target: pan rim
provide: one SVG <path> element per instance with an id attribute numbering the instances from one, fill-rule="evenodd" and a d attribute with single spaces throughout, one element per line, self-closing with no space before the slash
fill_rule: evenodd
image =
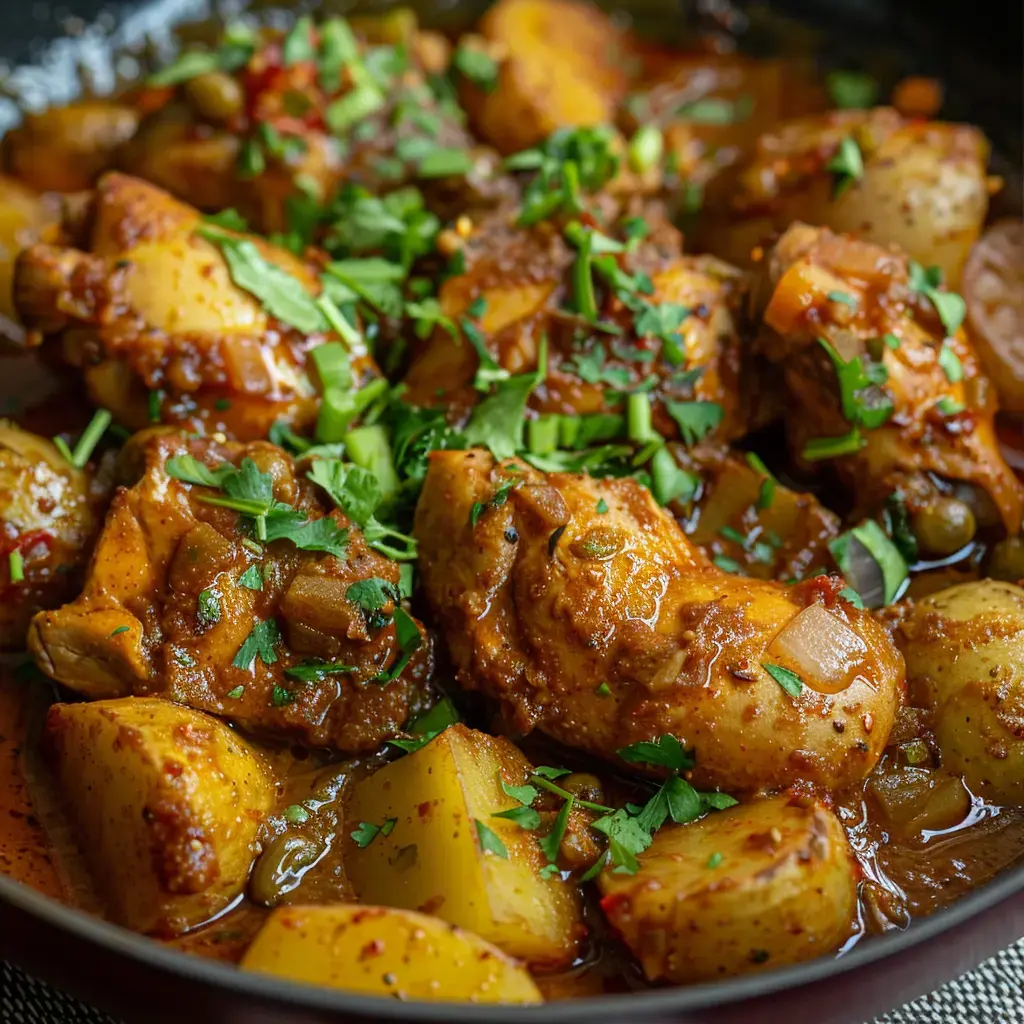
<path id="1" fill-rule="evenodd" d="M 462 1002 L 414 1002 L 367 996 L 240 970 L 236 966 L 163 946 L 158 942 L 53 899 L 0 873 L 0 900 L 56 929 L 102 949 L 155 970 L 231 992 L 304 1009 L 361 1015 L 369 1019 L 448 1022 L 454 1024 L 536 1021 L 539 1017 L 558 1022 L 622 1020 L 623 1010 L 646 1016 L 660 1012 L 691 1012 L 734 1003 L 827 980 L 910 949 L 959 926 L 1024 890 L 1024 864 L 1012 867 L 949 906 L 911 923 L 906 929 L 870 938 L 840 957 L 822 957 L 762 973 L 698 984 L 581 998 L 533 1006 L 478 1005 Z"/>

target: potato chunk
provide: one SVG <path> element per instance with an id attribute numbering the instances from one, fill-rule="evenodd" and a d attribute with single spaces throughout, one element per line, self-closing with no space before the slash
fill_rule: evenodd
<path id="1" fill-rule="evenodd" d="M 605 870 L 599 878 L 603 910 L 639 960 L 648 979 L 682 983 L 703 981 L 806 960 L 835 950 L 850 934 L 857 898 L 855 862 L 839 820 L 821 804 L 798 805 L 782 795 L 713 814 L 696 824 L 664 828 L 640 859 L 640 871 L 631 877 Z"/>
<path id="2" fill-rule="evenodd" d="M 483 1003 L 536 1003 L 544 1001 L 527 971 L 486 941 L 431 916 L 385 907 L 345 905 L 279 908 L 270 917 L 242 959 L 242 968 L 338 989 L 411 1000 L 463 1001 Z"/>
<path id="3" fill-rule="evenodd" d="M 501 56 L 497 84 L 491 91 L 467 87 L 462 97 L 477 133 L 505 154 L 537 145 L 558 128 L 594 125 L 612 121 L 617 103 L 629 85 L 625 67 L 632 41 L 608 16 L 591 5 L 570 0 L 499 0 L 482 19 L 478 28 L 496 56 Z"/>
<path id="4" fill-rule="evenodd" d="M 980 232 L 989 205 L 986 172 L 989 144 L 981 132 L 970 126 L 905 119 L 889 107 L 870 110 L 837 111 L 785 121 L 759 138 L 750 159 L 735 179 L 725 174 L 708 197 L 711 216 L 704 225 L 704 240 L 715 254 L 742 266 L 753 248 L 798 219 L 838 232 L 852 232 L 878 245 L 899 245 L 912 259 L 942 267 L 946 281 L 956 286 L 969 251 Z M 854 169 L 844 176 L 843 167 Z"/>
<path id="5" fill-rule="evenodd" d="M 201 713 L 160 699 L 128 698 L 91 703 L 57 704 L 48 711 L 44 739 L 81 847 L 112 918 L 135 931 L 174 936 L 208 920 L 241 894 L 255 854 L 257 828 L 274 803 L 277 785 L 257 755 L 227 726 Z"/>
<path id="6" fill-rule="evenodd" d="M 545 860 L 532 834 L 493 814 L 518 806 L 501 788 L 501 780 L 515 786 L 523 783 L 530 765 L 519 751 L 505 740 L 456 725 L 420 750 L 389 765 L 355 786 L 349 808 L 349 821 L 379 824 L 395 819 L 393 827 L 361 848 L 352 840 L 346 846 L 346 869 L 360 899 L 433 913 L 452 924 L 469 929 L 508 953 L 533 963 L 562 964 L 573 960 L 582 928 L 574 892 L 558 878 L 544 879 L 539 876 Z M 479 834 L 484 826 L 494 832 L 507 850 L 507 858 L 483 848 Z"/>
<path id="7" fill-rule="evenodd" d="M 956 585 L 919 601 L 901 628 L 899 638 L 905 655 L 911 698 L 931 710 L 931 726 L 946 769 L 962 775 L 971 790 L 999 803 L 1024 804 L 1024 588 L 1008 583 L 985 580 Z"/>

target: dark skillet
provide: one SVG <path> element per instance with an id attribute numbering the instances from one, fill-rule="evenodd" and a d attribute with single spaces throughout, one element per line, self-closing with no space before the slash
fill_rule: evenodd
<path id="1" fill-rule="evenodd" d="M 676 1024 L 805 1021 L 817 1024 L 860 1024 L 965 972 L 1024 933 L 1024 868 L 1022 864 L 933 916 L 915 921 L 907 930 L 864 941 L 840 959 L 825 958 L 763 974 L 716 983 L 570 1001 L 536 1008 L 477 1008 L 463 1004 L 402 1004 L 289 983 L 173 951 L 145 938 L 63 906 L 0 875 L 0 956 L 129 1021 L 237 1024 L 303 1024 L 328 1021 L 401 1020 L 462 1022 L 659 1020 Z M 824 58 L 846 67 L 865 63 L 895 78 L 914 73 L 938 75 L 948 86 L 944 117 L 979 123 L 995 142 L 995 170 L 1009 181 L 996 213 L 1019 213 L 1021 205 L 1021 4 L 1010 1 L 985 3 L 983 16 L 965 17 L 964 7 L 917 0 L 789 0 L 772 4 L 773 9 L 819 29 Z M 62 35 L 69 12 L 86 24 L 112 6 L 95 0 L 73 0 L 59 5 L 7 4 L 0 16 L 0 58 L 15 63 L 32 61 L 46 41 Z M 666 0 L 626 0 L 613 6 L 634 9 L 641 23 L 677 27 L 684 15 L 703 17 Z M 749 39 L 754 48 L 772 43 L 755 12 Z M 161 2 L 159 20 L 164 12 L 195 15 L 197 5 Z M 439 4 L 447 22 L 478 4 Z M 694 9 L 718 6 L 703 0 Z M 122 14 L 136 5 L 117 4 Z M 383 3 L 356 5 L 379 9 Z M 436 5 L 412 4 L 428 11 Z"/>

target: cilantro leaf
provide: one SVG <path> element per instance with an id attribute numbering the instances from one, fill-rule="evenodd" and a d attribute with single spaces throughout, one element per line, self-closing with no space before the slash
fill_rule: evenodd
<path id="1" fill-rule="evenodd" d="M 766 662 L 761 665 L 786 693 L 793 697 L 801 695 L 804 683 L 798 674 L 783 666 Z"/>
<path id="2" fill-rule="evenodd" d="M 356 671 L 356 667 L 339 663 L 313 662 L 309 662 L 289 667 L 284 670 L 284 675 L 304 683 L 313 683 L 321 681 L 327 675 L 339 673 L 351 673 Z"/>
<path id="3" fill-rule="evenodd" d="M 459 715 L 449 698 L 443 698 L 429 710 L 418 716 L 408 725 L 408 731 L 416 738 L 412 739 L 388 739 L 388 744 L 409 753 L 420 749 L 452 725 L 460 721 Z"/>
<path id="4" fill-rule="evenodd" d="M 665 407 L 678 426 L 684 442 L 689 446 L 696 444 L 719 426 L 724 418 L 724 409 L 720 404 L 706 401 L 666 401 Z"/>
<path id="5" fill-rule="evenodd" d="M 856 181 L 862 178 L 864 174 L 864 164 L 862 151 L 856 140 L 850 135 L 841 140 L 837 151 L 825 168 L 833 174 L 833 198 L 838 198 Z"/>
<path id="6" fill-rule="evenodd" d="M 254 564 L 248 567 L 239 577 L 238 581 L 241 586 L 247 589 L 255 591 L 262 591 L 264 580 L 262 571 L 260 566 Z"/>
<path id="7" fill-rule="evenodd" d="M 635 857 L 646 850 L 652 842 L 652 836 L 639 824 L 638 819 L 629 814 L 625 809 L 618 809 L 613 814 L 604 816 L 592 822 L 590 826 L 609 837 L 609 848 L 610 858 L 615 873 L 636 874 L 640 867 Z"/>
<path id="8" fill-rule="evenodd" d="M 491 815 L 495 817 L 510 820 L 524 830 L 533 831 L 540 827 L 542 820 L 538 812 L 530 807 L 521 805 L 501 812 L 497 812 Z"/>
<path id="9" fill-rule="evenodd" d="M 483 822 L 478 819 L 474 819 L 479 842 L 482 851 L 491 853 L 503 859 L 508 859 L 508 851 L 500 837 Z"/>
<path id="10" fill-rule="evenodd" d="M 323 552 L 343 560 L 347 555 L 349 530 L 338 526 L 334 519 L 328 516 L 296 523 L 292 517 L 284 515 L 278 516 L 273 509 L 266 519 L 267 542 L 279 539 L 287 539 L 301 550 Z"/>
<path id="11" fill-rule="evenodd" d="M 630 763 L 644 763 L 658 767 L 664 767 L 676 771 L 683 771 L 692 768 L 695 762 L 691 752 L 687 751 L 676 737 L 669 734 L 664 734 L 654 741 L 641 741 L 619 749 L 617 753 L 619 757 Z"/>
<path id="12" fill-rule="evenodd" d="M 300 281 L 263 257 L 254 243 L 246 239 L 239 239 L 210 228 L 198 227 L 196 233 L 221 248 L 234 283 L 257 298 L 271 315 L 305 334 L 312 334 L 325 329 L 324 319 L 314 300 Z"/>
<path id="13" fill-rule="evenodd" d="M 496 87 L 498 79 L 498 65 L 484 50 L 473 48 L 461 43 L 453 55 L 452 66 L 466 78 L 482 88 L 484 92 L 491 92 Z"/>
<path id="14" fill-rule="evenodd" d="M 382 609 L 391 604 L 397 607 L 400 601 L 400 595 L 397 587 L 389 581 L 376 577 L 372 577 L 352 583 L 346 590 L 346 598 L 356 604 L 364 614 L 371 628 L 380 628 L 392 620 L 392 614 L 381 614 Z"/>
<path id="15" fill-rule="evenodd" d="M 511 786 L 501 779 L 501 789 L 509 796 L 525 806 L 530 806 L 539 794 L 536 788 L 528 784 L 520 786 Z"/>
<path id="16" fill-rule="evenodd" d="M 266 666 L 277 662 L 277 655 L 274 647 L 280 640 L 280 632 L 275 618 L 256 622 L 232 661 L 233 667 L 245 670 L 253 670 L 257 655 Z"/>
<path id="17" fill-rule="evenodd" d="M 551 830 L 546 836 L 538 840 L 538 844 L 550 863 L 555 863 L 567 828 L 570 815 L 576 800 L 571 796 L 563 802 Z"/>
<path id="18" fill-rule="evenodd" d="M 220 488 L 223 477 L 224 466 L 215 471 L 189 454 L 181 454 L 167 459 L 165 463 L 165 470 L 170 477 L 187 483 L 214 488 Z M 228 467 L 229 471 L 233 471 L 233 467 Z"/>
<path id="19" fill-rule="evenodd" d="M 535 372 L 511 377 L 498 383 L 495 392 L 476 407 L 464 432 L 466 443 L 471 446 L 477 445 L 488 448 L 496 459 L 512 458 L 523 445 L 524 417 L 526 405 L 531 393 L 545 378 L 547 361 L 547 341 L 544 337 L 539 348 L 538 368 Z"/>
<path id="20" fill-rule="evenodd" d="M 407 665 L 416 651 L 421 647 L 423 639 L 415 620 L 400 606 L 396 606 L 394 616 L 396 639 L 399 650 L 399 655 L 389 668 L 377 674 L 372 681 L 384 684 L 393 680 L 398 677 Z"/>
<path id="21" fill-rule="evenodd" d="M 908 263 L 908 283 L 911 290 L 923 295 L 929 299 L 940 318 L 947 336 L 954 335 L 962 323 L 966 313 L 966 304 L 961 296 L 952 292 L 939 291 L 942 281 L 942 270 L 936 266 L 924 267 L 912 259 Z"/>
<path id="22" fill-rule="evenodd" d="M 397 823 L 397 818 L 388 818 L 379 826 L 373 823 L 365 822 L 359 822 L 358 827 L 350 833 L 351 837 L 360 848 L 365 848 L 379 836 L 388 837 Z"/>

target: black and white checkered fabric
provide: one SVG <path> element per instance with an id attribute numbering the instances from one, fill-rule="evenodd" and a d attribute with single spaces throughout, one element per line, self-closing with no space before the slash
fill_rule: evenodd
<path id="1" fill-rule="evenodd" d="M 940 989 L 876 1020 L 871 1024 L 1024 1024 L 1024 939 L 976 968 Z M 108 1015 L 84 1005 L 59 991 L 7 964 L 0 963 L 0 1023 L 5 1024 L 117 1024 Z"/>

